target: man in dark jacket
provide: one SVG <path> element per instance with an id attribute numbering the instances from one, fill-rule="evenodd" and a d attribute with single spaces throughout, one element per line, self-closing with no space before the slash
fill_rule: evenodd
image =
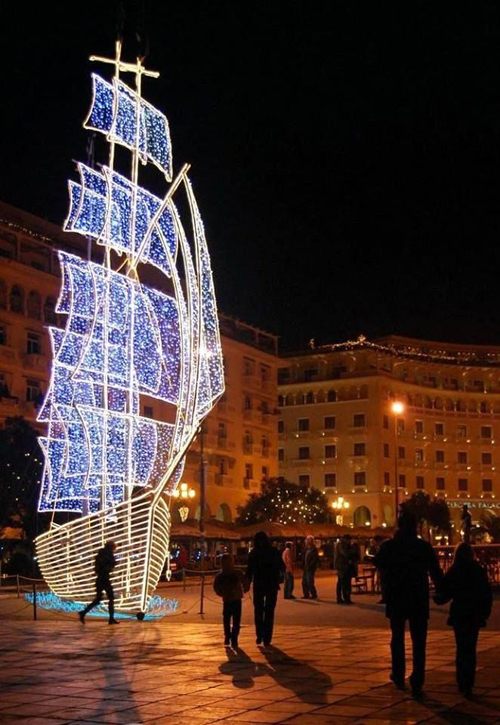
<path id="1" fill-rule="evenodd" d="M 119 623 L 114 617 L 114 591 L 110 579 L 110 575 L 116 565 L 116 560 L 114 556 L 116 545 L 113 541 L 109 541 L 97 553 L 94 564 L 96 576 L 96 597 L 85 609 L 79 612 L 79 617 L 82 624 L 84 624 L 86 614 L 99 604 L 102 600 L 103 591 L 105 591 L 108 598 L 109 622 L 110 625 Z"/>
<path id="2" fill-rule="evenodd" d="M 394 538 L 383 543 L 379 552 L 375 557 L 374 562 L 384 576 L 386 615 L 390 621 L 392 636 L 391 640 L 392 670 L 391 679 L 398 688 L 403 689 L 405 678 L 405 646 L 404 641 L 406 621 L 409 621 L 413 650 L 413 669 L 410 679 L 413 695 L 420 696 L 425 678 L 425 656 L 429 611 L 429 574 L 437 588 L 444 577 L 431 544 L 417 537 L 415 518 L 410 512 L 403 510 L 398 521 L 398 530 Z"/>
<path id="3" fill-rule="evenodd" d="M 315 573 L 319 563 L 319 558 L 318 551 L 315 545 L 314 537 L 311 535 L 306 536 L 306 546 L 303 563 L 303 576 L 302 578 L 303 598 L 317 599 L 318 597 L 315 585 Z"/>
<path id="4" fill-rule="evenodd" d="M 279 551 L 272 546 L 265 532 L 261 531 L 254 536 L 254 547 L 249 555 L 246 574 L 246 578 L 249 584 L 253 582 L 253 592 L 254 614 L 257 644 L 271 645 L 274 621 L 274 613 L 280 584 L 283 580 L 285 567 Z"/>

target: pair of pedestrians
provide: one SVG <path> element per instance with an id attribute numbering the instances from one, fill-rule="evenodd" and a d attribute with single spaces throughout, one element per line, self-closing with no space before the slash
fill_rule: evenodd
<path id="1" fill-rule="evenodd" d="M 454 629 L 457 648 L 456 657 L 457 681 L 460 691 L 467 695 L 471 693 L 474 683 L 476 664 L 476 648 L 479 629 L 485 625 L 491 611 L 492 601 L 491 589 L 485 572 L 474 559 L 473 551 L 469 544 L 463 543 L 457 547 L 454 563 L 446 575 L 440 569 L 436 555 L 430 543 L 418 538 L 415 517 L 404 508 L 398 521 L 398 530 L 393 539 L 384 542 L 374 559 L 374 563 L 384 576 L 384 595 L 386 606 L 386 615 L 390 622 L 391 632 L 392 679 L 396 687 L 403 689 L 405 681 L 405 627 L 408 620 L 413 650 L 413 670 L 410 676 L 410 686 L 415 697 L 421 696 L 425 678 L 426 645 L 429 614 L 429 576 L 433 582 L 436 589 L 435 601 L 442 604 L 453 599 L 448 622 Z"/>

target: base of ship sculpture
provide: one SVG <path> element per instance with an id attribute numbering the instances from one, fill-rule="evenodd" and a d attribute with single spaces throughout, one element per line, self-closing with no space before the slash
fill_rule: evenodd
<path id="1" fill-rule="evenodd" d="M 136 613 L 135 615 L 122 612 L 115 612 L 115 619 L 133 619 L 155 621 L 162 619 L 166 616 L 170 616 L 179 613 L 179 603 L 178 599 L 164 598 L 158 595 L 154 595 L 150 600 L 146 611 Z M 58 612 L 65 614 L 76 614 L 84 608 L 84 603 L 63 599 L 52 592 L 48 591 L 37 591 L 36 596 L 36 606 L 47 611 Z M 90 617 L 107 619 L 109 616 L 107 601 L 103 601 L 100 605 L 90 611 L 87 616 Z M 35 596 L 31 593 L 25 593 L 25 600 L 32 604 Z"/>
<path id="2" fill-rule="evenodd" d="M 115 611 L 137 614 L 145 613 L 156 588 L 169 553 L 170 516 L 167 501 L 153 491 L 116 505 L 113 509 L 106 509 L 60 526 L 56 525 L 36 539 L 36 554 L 42 576 L 52 591 L 62 599 L 80 602 L 91 602 L 95 596 L 95 581 L 94 560 L 99 549 L 108 541 L 114 541 L 117 546 L 116 555 L 117 565 L 111 577 L 115 595 Z"/>

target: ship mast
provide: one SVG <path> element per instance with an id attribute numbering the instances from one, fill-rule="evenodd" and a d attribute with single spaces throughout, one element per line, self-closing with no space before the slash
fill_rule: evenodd
<path id="1" fill-rule="evenodd" d="M 126 264 L 131 268 L 134 260 L 138 177 L 139 163 L 139 151 L 140 105 L 142 81 L 142 75 L 154 78 L 158 78 L 160 74 L 155 71 L 147 70 L 142 63 L 143 58 L 137 58 L 135 65 L 121 60 L 122 44 L 121 38 L 116 40 L 115 47 L 115 58 L 108 58 L 100 56 L 91 56 L 90 61 L 114 65 L 115 84 L 120 80 L 120 73 L 135 73 L 136 98 L 136 131 L 135 147 L 132 151 L 132 158 L 131 177 L 133 193 L 131 209 L 131 255 L 126 257 Z M 103 383 L 103 398 L 104 410 L 102 467 L 103 471 L 103 480 L 101 502 L 101 510 L 106 509 L 107 463 L 107 439 L 109 396 L 108 374 L 109 360 L 107 322 L 109 314 L 109 283 L 111 267 L 111 247 L 106 242 L 104 263 L 108 274 L 108 282 L 106 286 L 103 343 L 104 368 Z M 135 405 L 135 394 L 133 380 L 133 354 L 134 306 L 133 302 L 134 288 L 132 287 L 132 303 L 130 307 L 130 367 L 131 375 L 128 396 L 128 407 L 132 422 Z M 132 450 L 133 446 L 133 426 L 131 422 L 128 430 L 128 454 L 127 479 L 125 483 L 125 498 L 130 500 L 133 488 L 132 472 L 133 468 Z M 110 142 L 108 167 L 113 173 L 115 156 L 115 140 L 110 133 L 109 144 Z M 110 203 L 105 228 L 105 242 L 109 237 L 111 210 Z"/>

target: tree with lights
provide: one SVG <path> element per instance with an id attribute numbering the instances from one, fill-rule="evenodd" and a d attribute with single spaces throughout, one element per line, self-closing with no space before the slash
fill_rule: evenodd
<path id="1" fill-rule="evenodd" d="M 4 428 L 0 430 L 0 528 L 22 529 L 22 538 L 33 539 L 37 532 L 37 502 L 42 469 L 42 456 L 38 442 L 38 432 L 22 417 L 6 418 Z"/>
<path id="2" fill-rule="evenodd" d="M 329 521 L 331 517 L 326 496 L 318 489 L 289 482 L 281 477 L 262 481 L 260 493 L 251 494 L 243 507 L 238 507 L 238 513 L 237 524 L 248 525 L 264 522 L 273 522 L 285 524 L 302 523 L 324 523 Z"/>

